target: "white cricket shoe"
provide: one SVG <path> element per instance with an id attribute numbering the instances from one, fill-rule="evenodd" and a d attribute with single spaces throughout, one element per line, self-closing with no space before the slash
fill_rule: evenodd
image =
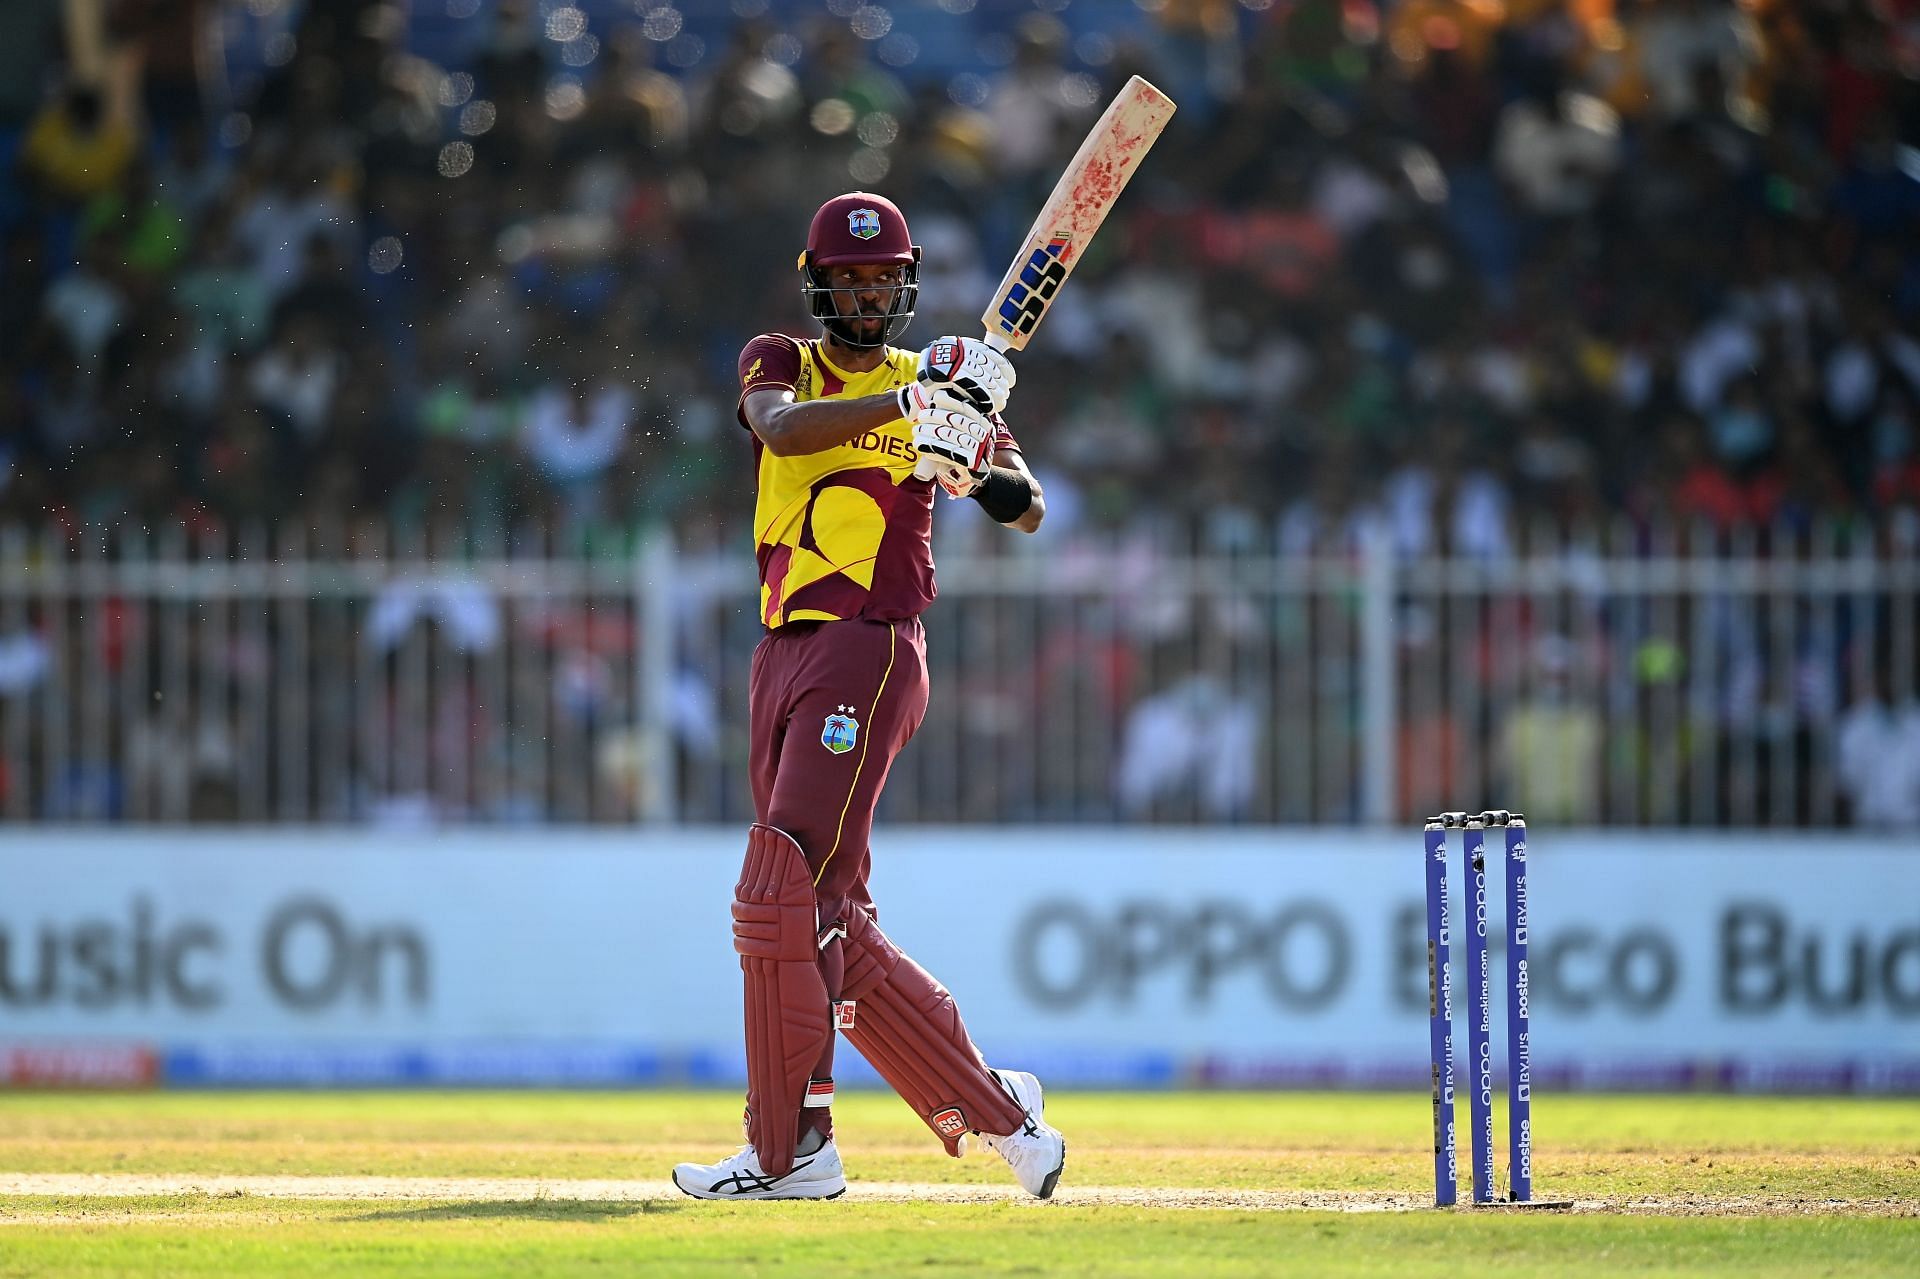
<path id="1" fill-rule="evenodd" d="M 1066 1144 L 1063 1134 L 1043 1121 L 1043 1090 L 1036 1076 L 1026 1072 L 996 1070 L 991 1072 L 1002 1087 L 1026 1113 L 1022 1127 L 1010 1136 L 980 1134 L 983 1143 L 1007 1162 L 1026 1191 L 1039 1199 L 1048 1199 L 1053 1194 L 1064 1167 Z"/>
<path id="2" fill-rule="evenodd" d="M 833 1199 L 845 1193 L 847 1186 L 840 1157 L 832 1140 L 827 1140 L 816 1152 L 796 1156 L 791 1172 L 777 1178 L 763 1171 L 752 1145 L 743 1146 L 737 1153 L 710 1166 L 684 1162 L 673 1169 L 672 1179 L 677 1187 L 692 1198 L 715 1200 Z"/>

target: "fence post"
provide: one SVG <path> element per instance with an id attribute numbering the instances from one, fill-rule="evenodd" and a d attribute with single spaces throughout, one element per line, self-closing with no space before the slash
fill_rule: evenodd
<path id="1" fill-rule="evenodd" d="M 675 658 L 677 550 L 669 526 L 657 523 L 648 529 L 643 539 L 634 593 L 640 621 L 636 672 L 637 709 L 643 776 L 638 817 L 651 824 L 668 824 L 676 820 L 679 779 L 675 743 L 671 723 Z"/>
<path id="2" fill-rule="evenodd" d="M 1394 820 L 1394 803 L 1397 792 L 1395 734 L 1397 718 L 1397 691 L 1395 649 L 1395 558 L 1389 530 L 1379 522 L 1368 521 L 1361 542 L 1360 606 L 1359 610 L 1361 675 L 1360 682 L 1363 776 L 1360 791 L 1363 819 L 1373 825 L 1388 825 Z"/>

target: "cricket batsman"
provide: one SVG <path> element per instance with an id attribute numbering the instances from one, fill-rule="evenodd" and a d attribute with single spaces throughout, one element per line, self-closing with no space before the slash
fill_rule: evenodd
<path id="1" fill-rule="evenodd" d="M 889 346 L 914 316 L 920 255 L 900 209 L 879 195 L 857 192 L 830 199 L 814 216 L 799 263 L 803 292 L 823 333 L 808 342 L 773 333 L 753 338 L 739 355 L 740 421 L 751 430 L 758 479 L 755 517 L 762 637 L 750 674 L 751 780 L 756 813 L 731 913 L 745 989 L 748 1146 L 713 1165 L 678 1164 L 672 1178 L 687 1195 L 708 1199 L 837 1198 L 847 1187 L 832 1128 L 834 1032 L 841 1031 L 957 1157 L 973 1132 L 1005 1159 L 1030 1194 L 1051 1197 L 1065 1162 L 1065 1138 L 1043 1120 L 1041 1084 L 1030 1073 L 990 1069 L 968 1034 L 952 995 L 882 933 L 868 888 L 871 822 L 892 762 L 922 722 L 930 694 L 921 614 L 936 595 L 930 539 L 935 487 L 976 501 L 995 521 L 1031 533 L 1044 517 L 1044 495 L 1001 417 L 1016 372 L 1002 354 L 977 339 L 940 338 L 920 352 Z"/>

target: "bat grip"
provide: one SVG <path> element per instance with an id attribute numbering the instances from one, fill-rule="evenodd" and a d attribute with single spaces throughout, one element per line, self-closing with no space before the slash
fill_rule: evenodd
<path id="1" fill-rule="evenodd" d="M 984 335 L 985 342 L 996 351 L 1004 354 L 1010 349 L 1010 345 L 1003 336 L 989 332 Z"/>

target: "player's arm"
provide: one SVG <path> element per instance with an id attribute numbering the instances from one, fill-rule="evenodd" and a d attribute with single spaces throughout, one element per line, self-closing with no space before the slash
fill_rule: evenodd
<path id="1" fill-rule="evenodd" d="M 988 477 L 970 494 L 996 521 L 1026 534 L 1036 532 L 1045 516 L 1044 492 L 1039 482 L 1032 474 L 1020 451 L 1002 447 L 994 452 Z"/>
<path id="2" fill-rule="evenodd" d="M 807 455 L 843 445 L 862 434 L 902 418 L 898 397 L 893 391 L 852 399 L 826 399 L 797 402 L 791 388 L 769 386 L 749 391 L 742 401 L 741 412 L 747 423 L 769 451 L 777 456 Z"/>

